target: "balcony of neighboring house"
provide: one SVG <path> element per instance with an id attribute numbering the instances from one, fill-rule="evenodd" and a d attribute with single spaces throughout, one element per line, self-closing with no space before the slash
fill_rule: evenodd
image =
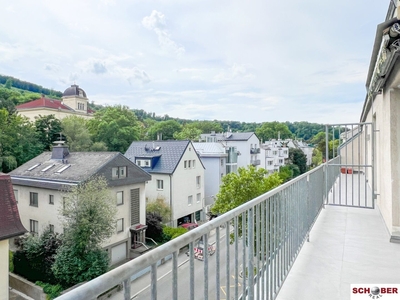
<path id="1" fill-rule="evenodd" d="M 255 159 L 251 160 L 251 165 L 256 166 L 260 165 L 261 164 L 261 160 L 259 159 Z"/>
<path id="2" fill-rule="evenodd" d="M 260 152 L 260 148 L 250 148 L 250 154 L 259 154 Z"/>
<path id="3" fill-rule="evenodd" d="M 63 295 L 58 299 L 94 299 L 106 291 L 116 286 L 122 287 L 120 291 L 108 298 L 113 299 L 277 299 L 282 300 L 301 299 L 322 300 L 351 299 L 351 284 L 367 285 L 372 284 L 400 284 L 400 244 L 390 243 L 390 238 L 371 188 L 374 184 L 372 162 L 349 160 L 348 147 L 340 155 L 326 163 L 234 209 L 147 253 Z M 372 294 L 364 299 L 379 299 Z M 352 172 L 342 172 L 343 168 L 352 169 Z M 360 153 L 359 149 L 354 149 L 355 153 Z"/>

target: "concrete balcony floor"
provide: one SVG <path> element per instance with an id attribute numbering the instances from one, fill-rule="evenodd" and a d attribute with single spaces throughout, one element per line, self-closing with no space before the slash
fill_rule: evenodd
<path id="1" fill-rule="evenodd" d="M 389 234 L 380 213 L 379 208 L 371 209 L 331 206 L 327 206 L 321 212 L 310 234 L 310 241 L 305 243 L 278 295 L 277 300 L 325 300 L 350 299 L 350 284 L 400 284 L 400 244 L 389 243 Z"/>

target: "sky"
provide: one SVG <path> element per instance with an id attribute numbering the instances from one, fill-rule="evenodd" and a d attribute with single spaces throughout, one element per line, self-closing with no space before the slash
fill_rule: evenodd
<path id="1" fill-rule="evenodd" d="M 84 89 L 90 101 L 103 105 L 125 105 L 132 109 L 142 109 L 160 116 L 197 120 L 225 120 L 245 122 L 304 121 L 326 124 L 358 122 L 366 93 L 365 84 L 377 26 L 385 20 L 390 0 L 361 1 L 357 0 L 318 1 L 314 0 L 229 0 L 84 0 L 55 1 L 51 0 L 25 1 L 2 1 L 0 16 L 0 73 L 62 92 L 74 82 Z"/>

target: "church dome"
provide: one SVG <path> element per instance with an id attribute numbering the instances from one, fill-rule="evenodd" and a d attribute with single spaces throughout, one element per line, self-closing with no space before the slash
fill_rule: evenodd
<path id="1" fill-rule="evenodd" d="M 77 85 L 73 84 L 75 85 L 72 85 L 64 91 L 63 96 L 63 97 L 70 96 L 75 96 L 82 97 L 86 98 L 87 97 L 85 91 Z"/>

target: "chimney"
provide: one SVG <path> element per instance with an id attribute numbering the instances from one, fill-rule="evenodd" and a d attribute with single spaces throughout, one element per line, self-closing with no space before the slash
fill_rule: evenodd
<path id="1" fill-rule="evenodd" d="M 61 141 L 57 141 L 55 146 L 54 146 L 52 150 L 52 154 L 51 159 L 56 160 L 60 160 L 58 161 L 64 162 L 64 159 L 69 156 L 69 150 L 68 146 L 63 144 L 65 142 Z M 68 161 L 66 160 L 65 160 L 66 162 Z"/>

